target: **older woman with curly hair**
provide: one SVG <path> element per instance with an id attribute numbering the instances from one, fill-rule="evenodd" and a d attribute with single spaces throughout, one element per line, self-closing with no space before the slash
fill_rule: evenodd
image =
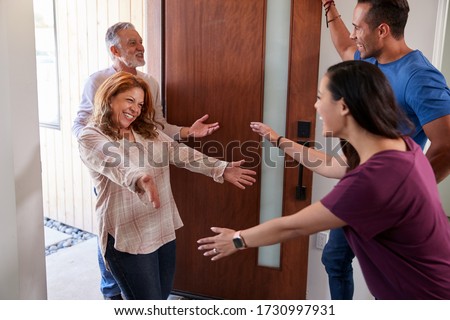
<path id="1" fill-rule="evenodd" d="M 145 81 L 137 76 L 124 72 L 118 72 L 107 79 L 96 92 L 94 111 L 92 118 L 79 137 L 80 157 L 89 170 L 97 192 L 96 212 L 98 220 L 100 245 L 106 264 L 118 283 L 122 293 L 126 299 L 167 299 L 172 288 L 175 268 L 175 230 L 183 226 L 171 191 L 169 169 L 170 164 L 212 177 L 217 182 L 227 181 L 242 189 L 254 183 L 254 171 L 239 167 L 243 161 L 229 163 L 209 157 L 173 140 L 157 128 L 155 121 L 150 90 Z"/>

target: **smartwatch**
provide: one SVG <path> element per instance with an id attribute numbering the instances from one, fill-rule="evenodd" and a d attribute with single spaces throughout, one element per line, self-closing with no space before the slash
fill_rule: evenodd
<path id="1" fill-rule="evenodd" d="M 247 248 L 246 244 L 243 238 L 240 233 L 242 232 L 240 231 L 238 231 L 234 234 L 233 239 L 233 243 L 235 247 L 236 248 L 240 250 Z"/>

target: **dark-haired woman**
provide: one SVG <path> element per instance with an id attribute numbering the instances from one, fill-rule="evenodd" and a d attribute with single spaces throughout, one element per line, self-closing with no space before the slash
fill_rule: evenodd
<path id="1" fill-rule="evenodd" d="M 252 129 L 278 145 L 287 153 L 319 174 L 341 179 L 332 191 L 321 200 L 296 213 L 241 231 L 222 228 L 211 228 L 218 235 L 199 239 L 199 250 L 205 250 L 205 255 L 217 260 L 236 252 L 241 248 L 265 246 L 303 235 L 308 235 L 324 230 L 342 227 L 349 242 L 358 259 L 369 289 L 376 299 L 450 299 L 450 225 L 441 204 L 434 174 L 429 162 L 418 145 L 409 137 L 402 135 L 399 130 L 406 122 L 398 108 L 389 82 L 377 67 L 364 61 L 346 61 L 330 67 L 320 83 L 316 108 L 323 121 L 323 132 L 346 141 L 343 159 L 333 158 L 311 148 L 306 148 L 278 135 L 261 123 L 251 123 Z"/>

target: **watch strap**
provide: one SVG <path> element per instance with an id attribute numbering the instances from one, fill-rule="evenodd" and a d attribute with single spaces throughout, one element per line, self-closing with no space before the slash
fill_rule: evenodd
<path id="1" fill-rule="evenodd" d="M 233 241 L 236 248 L 240 250 L 246 249 L 247 247 L 247 246 L 244 239 L 241 234 L 241 231 L 236 231 L 233 237 Z M 238 244 L 239 242 L 239 246 Z"/>

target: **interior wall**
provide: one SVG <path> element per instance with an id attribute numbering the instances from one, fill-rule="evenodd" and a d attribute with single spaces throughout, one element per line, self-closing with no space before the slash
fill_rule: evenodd
<path id="1" fill-rule="evenodd" d="M 414 49 L 420 49 L 431 62 L 433 57 L 434 39 L 438 4 L 440 0 L 431 0 L 427 1 L 415 0 L 409 0 L 410 12 L 408 23 L 405 32 L 405 37 L 409 46 Z M 310 240 L 307 299 L 330 299 L 327 274 L 321 261 L 322 250 L 316 248 L 316 235 L 311 235 Z M 341 61 L 332 43 L 329 31 L 326 27 L 324 19 L 322 19 L 321 48 L 320 55 L 319 78 L 323 75 L 328 67 Z M 317 201 L 327 194 L 337 182 L 337 180 L 324 178 L 314 173 L 313 182 L 313 202 Z M 354 299 L 373 299 L 367 288 L 358 263 L 355 258 L 353 265 L 354 270 L 355 288 Z M 356 4 L 356 0 L 351 1 L 335 0 L 336 5 L 348 29 L 352 31 L 352 18 L 353 10 Z M 337 144 L 335 140 L 325 139 L 321 136 L 322 130 L 322 124 L 318 116 L 316 126 L 316 141 L 323 146 L 327 146 L 327 150 L 331 150 L 333 144 Z M 450 52 L 448 50 L 447 57 Z"/>
<path id="2" fill-rule="evenodd" d="M 46 299 L 46 275 L 45 266 L 42 191 L 38 119 L 34 33 L 33 0 L 0 1 L 0 87 L 2 123 L 0 127 L 1 144 L 0 187 L 0 202 L 2 206 L 2 223 L 0 223 L 0 247 L 2 254 L 0 266 L 0 299 Z"/>
<path id="3" fill-rule="evenodd" d="M 10 243 L 17 244 L 17 229 L 15 195 L 15 181 L 13 171 L 13 145 L 10 139 L 2 140 L 0 158 L 0 176 L 2 177 L 0 181 L 0 203 L 2 204 L 3 216 L 2 222 L 0 225 L 0 249 L 2 252 L 2 262 L 0 265 L 0 299 L 14 298 L 19 296 L 18 247 Z M 0 1 L 0 60 L 2 72 L 0 74 L 0 92 L 3 102 L 0 106 L 2 114 L 7 116 L 4 122 L 4 125 L 0 126 L 0 135 L 8 137 L 11 131 L 11 121 L 9 121 L 11 116 L 10 97 L 8 88 L 9 86 L 9 67 L 6 62 L 8 58 L 7 51 L 2 49 L 7 45 L 8 36 L 6 31 L 8 23 L 6 15 L 7 9 L 6 1 Z"/>
<path id="4" fill-rule="evenodd" d="M 447 80 L 447 85 L 449 84 L 450 74 L 450 28 L 449 15 L 450 7 L 447 0 L 446 1 L 446 13 L 447 11 L 446 20 L 446 26 L 444 36 L 444 40 L 442 57 L 442 61 L 441 70 Z M 450 177 L 448 177 L 438 185 L 442 202 L 446 213 L 450 218 Z"/>
<path id="5" fill-rule="evenodd" d="M 446 78 L 447 80 L 450 79 L 450 23 L 449 23 L 447 23 L 445 32 L 444 39 L 444 46 L 443 53 L 441 70 Z M 449 11 L 448 13 L 449 8 L 447 6 L 447 21 L 448 22 L 449 18 Z"/>

